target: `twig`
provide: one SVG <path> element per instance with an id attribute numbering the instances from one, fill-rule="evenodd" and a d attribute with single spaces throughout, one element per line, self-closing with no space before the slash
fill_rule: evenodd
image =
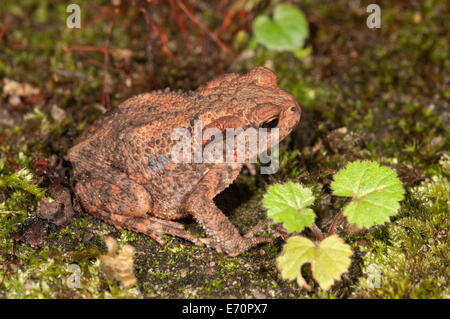
<path id="1" fill-rule="evenodd" d="M 67 45 L 63 46 L 62 45 L 62 49 L 67 52 L 70 51 L 82 51 L 80 52 L 86 51 L 103 53 L 107 52 L 111 53 L 117 50 L 112 49 L 108 50 L 108 49 L 91 46 L 81 45 L 65 46 Z M 41 50 L 50 49 L 55 50 L 59 47 L 55 46 L 43 45 L 28 46 L 24 46 L 21 44 L 15 44 L 10 47 L 14 50 Z"/>
<path id="2" fill-rule="evenodd" d="M 336 228 L 340 220 L 342 219 L 345 206 L 344 206 L 335 217 L 333 221 L 332 225 L 331 225 L 329 230 L 327 236 L 334 234 Z"/>
<path id="3" fill-rule="evenodd" d="M 205 33 L 200 31 L 200 32 L 197 33 L 196 42 L 197 40 L 197 45 L 201 55 L 203 56 L 204 54 L 204 45 L 203 41 Z"/>
<path id="4" fill-rule="evenodd" d="M 17 164 L 13 157 L 12 157 L 5 144 L 3 140 L 0 135 L 0 143 L 3 147 L 4 148 L 7 155 L 12 163 L 13 167 L 10 168 L 14 171 L 17 169 Z"/>
<path id="5" fill-rule="evenodd" d="M 182 33 L 183 39 L 186 45 L 190 44 L 189 43 L 189 37 L 187 32 L 187 28 L 185 23 L 181 15 L 177 9 L 175 5 L 174 0 L 169 0 L 169 4 L 171 9 L 172 14 L 174 18 Z"/>
<path id="6" fill-rule="evenodd" d="M 119 9 L 116 9 L 113 14 L 111 18 L 111 20 L 109 24 L 107 37 L 105 41 L 104 52 L 104 79 L 103 83 L 102 100 L 102 104 L 108 111 L 111 109 L 110 104 L 110 99 L 109 95 L 107 91 L 107 87 L 108 83 L 107 84 L 108 77 L 109 53 L 108 48 L 110 43 L 112 31 L 114 25 L 115 19 L 116 14 L 119 13 Z"/>
<path id="7" fill-rule="evenodd" d="M 150 19 L 149 15 L 147 11 L 143 6 L 140 10 L 143 13 L 144 19 L 146 26 L 147 35 L 146 38 L 147 43 L 146 50 L 146 54 L 149 61 L 151 60 L 152 56 L 153 47 L 151 41 L 152 43 L 150 36 L 152 31 Z M 150 68 L 152 68 L 152 64 L 150 62 L 149 64 Z M 151 71 L 150 74 L 153 74 L 153 70 L 149 70 Z"/>
<path id="8" fill-rule="evenodd" d="M 0 210 L 0 214 L 14 214 L 21 213 L 21 211 L 8 211 Z"/>
<path id="9" fill-rule="evenodd" d="M 0 28 L 0 41 L 1 41 L 4 35 L 5 31 L 6 31 L 7 23 L 8 18 L 6 16 Z"/>
<path id="10" fill-rule="evenodd" d="M 321 230 L 319 229 L 315 223 L 313 223 L 310 227 L 310 228 L 313 232 L 315 236 L 318 241 L 322 241 L 323 239 L 323 234 Z"/>
<path id="11" fill-rule="evenodd" d="M 234 57 L 234 54 L 231 49 L 226 46 L 220 39 L 207 28 L 196 19 L 195 17 L 180 0 L 176 0 L 177 3 L 182 10 L 193 23 L 195 24 L 211 38 L 219 47 L 231 56 Z"/>
<path id="12" fill-rule="evenodd" d="M 170 50 L 167 46 L 168 39 L 167 36 L 163 30 L 158 26 L 154 23 L 152 21 L 148 12 L 145 8 L 141 8 L 140 11 L 144 14 L 144 18 L 147 26 L 147 31 L 150 37 L 150 28 L 157 33 L 160 39 L 161 43 L 161 50 L 167 54 L 170 58 L 175 59 L 175 56 Z"/>
<path id="13" fill-rule="evenodd" d="M 162 51 L 166 53 L 171 59 L 175 59 L 175 56 L 170 50 L 167 46 L 168 38 L 166 34 L 161 27 L 157 26 L 155 23 L 151 23 L 153 30 L 156 31 L 161 41 L 161 47 Z"/>
<path id="14" fill-rule="evenodd" d="M 222 24 L 219 30 L 220 33 L 224 33 L 228 28 L 230 25 L 232 20 L 237 12 L 239 7 L 244 6 L 248 0 L 240 0 L 233 4 L 229 11 L 228 11 Z"/>

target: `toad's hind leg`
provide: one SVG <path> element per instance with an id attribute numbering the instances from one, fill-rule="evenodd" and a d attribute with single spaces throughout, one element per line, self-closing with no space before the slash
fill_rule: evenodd
<path id="1" fill-rule="evenodd" d="M 197 245 L 202 246 L 204 245 L 202 239 L 195 237 L 184 230 L 184 226 L 181 224 L 176 222 L 165 220 L 150 216 L 142 217 L 132 217 L 114 214 L 112 215 L 103 211 L 97 211 L 95 215 L 119 228 L 123 227 L 134 231 L 143 233 L 149 236 L 161 245 L 165 245 L 166 241 L 162 238 L 164 234 L 175 236 L 185 239 L 192 242 Z"/>
<path id="2" fill-rule="evenodd" d="M 203 245 L 203 242 L 198 238 L 186 232 L 183 225 L 175 222 L 154 217 L 148 214 L 152 208 L 152 202 L 149 194 L 141 185 L 137 184 L 121 175 L 117 183 L 120 187 L 115 184 L 102 180 L 97 179 L 78 182 L 75 187 L 76 192 L 84 208 L 93 215 L 113 225 L 117 228 L 126 228 L 138 232 L 144 233 L 152 238 L 162 245 L 166 243 L 163 238 L 164 234 L 176 236 L 190 241 L 198 245 Z"/>

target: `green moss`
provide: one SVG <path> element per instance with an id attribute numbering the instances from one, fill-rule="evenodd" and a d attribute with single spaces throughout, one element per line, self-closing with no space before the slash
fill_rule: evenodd
<path id="1" fill-rule="evenodd" d="M 374 233 L 370 245 L 362 250 L 365 254 L 363 258 L 363 275 L 358 282 L 354 294 L 359 297 L 382 298 L 440 298 L 450 296 L 447 283 L 450 275 L 447 265 L 450 254 L 447 242 L 449 225 L 449 207 L 448 178 L 443 175 L 433 177 L 430 181 L 422 182 L 420 186 L 414 187 L 408 193 L 403 206 L 401 215 L 397 220 Z M 441 161 L 439 172 L 448 170 L 449 160 Z M 378 286 L 374 286 L 375 278 L 379 278 Z M 374 276 L 373 269 L 377 270 Z"/>

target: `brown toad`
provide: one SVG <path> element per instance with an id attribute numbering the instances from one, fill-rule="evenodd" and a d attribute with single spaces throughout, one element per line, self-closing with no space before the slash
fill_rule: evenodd
<path id="1" fill-rule="evenodd" d="M 230 162 L 198 163 L 175 163 L 171 158 L 172 150 L 178 141 L 172 139 L 172 133 L 179 127 L 193 133 L 196 123 L 201 123 L 201 132 L 206 132 L 206 128 L 217 128 L 221 132 L 235 128 L 279 128 L 279 140 L 287 136 L 300 119 L 301 109 L 294 97 L 277 86 L 276 77 L 271 71 L 263 67 L 256 67 L 246 75 L 227 74 L 214 79 L 195 90 L 186 93 L 165 91 L 150 92 L 130 98 L 113 111 L 106 114 L 83 133 L 78 143 L 69 150 L 69 159 L 73 163 L 76 182 L 75 190 L 85 210 L 116 226 L 147 234 L 160 243 L 164 243 L 163 234 L 174 235 L 191 241 L 199 245 L 205 244 L 231 255 L 238 255 L 251 247 L 269 240 L 255 236 L 252 231 L 242 237 L 238 230 L 214 204 L 213 199 L 236 179 L 243 163 Z M 185 231 L 182 224 L 171 221 L 191 215 L 205 230 L 209 238 L 197 238 Z M 217 138 L 204 135 L 201 143 L 203 148 Z M 266 150 L 261 145 L 258 153 Z"/>

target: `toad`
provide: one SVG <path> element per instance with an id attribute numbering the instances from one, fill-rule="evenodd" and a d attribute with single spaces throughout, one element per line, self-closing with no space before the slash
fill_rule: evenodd
<path id="1" fill-rule="evenodd" d="M 106 113 L 82 134 L 75 145 L 69 151 L 68 157 L 74 166 L 75 192 L 85 210 L 119 228 L 125 228 L 146 234 L 161 244 L 165 243 L 162 235 L 167 234 L 180 237 L 199 245 L 206 245 L 233 256 L 237 255 L 258 244 L 269 241 L 268 237 L 257 237 L 253 230 L 242 236 L 239 231 L 213 202 L 214 197 L 230 185 L 239 176 L 243 163 L 236 161 L 217 161 L 201 162 L 193 160 L 186 162 L 172 160 L 172 150 L 178 142 L 173 136 L 174 129 L 181 128 L 192 133 L 201 122 L 201 132 L 212 127 L 222 132 L 232 129 L 265 128 L 269 130 L 278 129 L 279 141 L 287 136 L 300 120 L 301 110 L 294 96 L 277 87 L 275 74 L 265 67 L 256 67 L 244 75 L 232 73 L 214 78 L 194 91 L 185 92 L 155 91 L 138 95 L 128 99 L 111 112 Z M 206 232 L 208 238 L 198 238 L 185 231 L 183 224 L 173 221 L 190 215 Z M 201 144 L 203 149 L 216 139 L 203 133 Z M 265 151 L 269 148 L 260 145 L 257 152 Z"/>

